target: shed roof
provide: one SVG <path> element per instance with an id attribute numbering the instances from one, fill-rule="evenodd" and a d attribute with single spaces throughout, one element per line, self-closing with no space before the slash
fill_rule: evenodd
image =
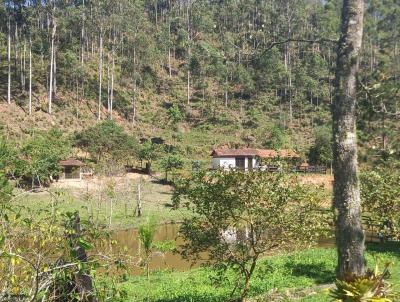
<path id="1" fill-rule="evenodd" d="M 84 166 L 84 163 L 76 159 L 71 158 L 69 159 L 59 161 L 59 165 L 62 166 Z"/>
<path id="2" fill-rule="evenodd" d="M 248 156 L 254 156 L 252 157 L 258 156 L 262 158 L 274 158 L 278 157 L 285 158 L 296 158 L 300 157 L 295 151 L 288 149 L 274 150 L 264 149 L 260 149 L 244 148 L 242 149 L 214 149 L 211 154 L 211 156 L 216 157 L 225 157 Z"/>

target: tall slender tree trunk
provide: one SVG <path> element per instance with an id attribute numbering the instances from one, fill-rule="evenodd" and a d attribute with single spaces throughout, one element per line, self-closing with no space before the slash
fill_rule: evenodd
<path id="1" fill-rule="evenodd" d="M 168 23 L 169 21 L 168 28 L 168 39 L 169 37 L 168 46 L 168 62 L 169 74 L 169 78 L 173 77 L 172 76 L 171 58 L 171 47 L 170 43 L 171 39 L 171 23 L 168 16 Z"/>
<path id="2" fill-rule="evenodd" d="M 226 75 L 225 78 L 225 84 L 224 99 L 224 103 L 225 107 L 228 107 L 228 75 Z"/>
<path id="3" fill-rule="evenodd" d="M 188 59 L 187 66 L 187 104 L 190 105 L 191 98 L 190 83 L 190 69 L 191 49 L 191 37 L 190 30 L 191 32 L 190 23 L 190 0 L 189 0 L 187 4 L 187 11 L 186 9 L 187 17 L 187 32 L 188 48 L 188 52 L 187 61 Z"/>
<path id="4" fill-rule="evenodd" d="M 133 108 L 132 119 L 132 124 L 134 125 L 136 121 L 136 117 L 137 111 L 136 107 L 137 97 L 137 91 L 136 72 L 136 50 L 134 46 L 133 51 L 133 87 L 133 100 L 132 104 Z"/>
<path id="5" fill-rule="evenodd" d="M 53 53 L 53 67 L 53 96 L 55 99 L 57 92 L 57 59 L 57 43 L 55 43 Z"/>
<path id="6" fill-rule="evenodd" d="M 32 42 L 30 37 L 29 46 L 29 113 L 31 116 L 32 112 Z"/>
<path id="7" fill-rule="evenodd" d="M 8 46 L 7 50 L 8 54 L 7 53 L 8 59 L 8 78 L 7 95 L 7 100 L 8 104 L 11 104 L 11 25 L 10 20 L 9 18 L 8 25 Z"/>
<path id="8" fill-rule="evenodd" d="M 85 0 L 83 0 L 82 3 L 83 10 L 82 11 L 82 19 L 81 36 L 81 64 L 83 67 L 84 61 L 84 57 L 85 39 Z"/>
<path id="9" fill-rule="evenodd" d="M 26 65 L 26 39 L 24 39 L 23 48 L 22 54 L 20 58 L 21 62 L 21 90 L 26 91 L 25 79 Z"/>
<path id="10" fill-rule="evenodd" d="M 110 113 L 110 54 L 108 51 L 107 60 L 107 111 L 109 115 Z"/>
<path id="11" fill-rule="evenodd" d="M 364 246 L 364 232 L 362 227 L 358 172 L 356 125 L 356 75 L 358 71 L 358 59 L 362 43 L 363 27 L 363 17 L 364 5 L 363 0 L 344 0 L 343 4 L 341 34 L 337 52 L 337 62 L 335 84 L 335 95 L 333 107 L 333 147 L 334 159 L 333 163 L 334 173 L 334 200 L 336 231 L 336 241 L 338 253 L 337 275 L 338 279 L 347 279 L 364 273 L 365 269 Z"/>
<path id="12" fill-rule="evenodd" d="M 114 51 L 114 47 L 113 45 L 112 55 L 112 59 L 111 57 L 112 62 L 111 71 L 111 79 L 110 96 L 110 119 L 112 119 L 113 111 L 114 87 L 114 74 L 115 66 Z M 114 42 L 115 44 L 115 40 L 114 38 Z"/>
<path id="13" fill-rule="evenodd" d="M 14 70 L 16 78 L 20 77 L 19 76 L 18 63 L 18 47 L 19 43 L 18 32 L 18 26 L 16 22 L 15 23 L 14 40 Z"/>
<path id="14" fill-rule="evenodd" d="M 101 114 L 102 98 L 102 83 L 103 65 L 103 32 L 101 27 L 100 32 L 100 44 L 99 63 L 99 83 L 98 102 L 98 120 L 102 119 L 101 118 Z"/>
<path id="15" fill-rule="evenodd" d="M 53 90 L 54 86 L 53 82 L 54 64 L 54 43 L 56 31 L 56 28 L 57 24 L 53 18 L 52 22 L 53 24 L 51 36 L 51 44 L 50 73 L 49 78 L 50 76 L 49 83 L 49 87 L 48 106 L 48 113 L 51 114 L 52 112 L 52 108 Z"/>

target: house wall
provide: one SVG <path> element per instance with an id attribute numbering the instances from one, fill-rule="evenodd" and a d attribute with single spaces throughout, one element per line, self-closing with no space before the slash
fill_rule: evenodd
<path id="1" fill-rule="evenodd" d="M 231 158 L 227 157 L 228 158 L 213 158 L 212 163 L 212 167 L 215 169 L 222 168 L 226 169 L 235 168 L 235 158 Z"/>
<path id="2" fill-rule="evenodd" d="M 222 168 L 226 169 L 235 168 L 236 166 L 235 161 L 235 157 L 226 157 L 224 158 L 213 158 L 212 161 L 212 168 L 215 169 Z M 253 168 L 257 169 L 256 168 L 260 165 L 259 164 L 255 158 L 253 158 Z M 247 170 L 249 167 L 249 162 L 250 162 L 248 157 L 246 157 L 245 160 L 245 169 Z"/>

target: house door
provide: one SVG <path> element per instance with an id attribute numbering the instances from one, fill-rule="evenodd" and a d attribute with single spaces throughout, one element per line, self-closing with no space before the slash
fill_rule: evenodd
<path id="1" fill-rule="evenodd" d="M 245 169 L 245 158 L 235 158 L 235 165 L 236 169 L 243 170 Z"/>
<path id="2" fill-rule="evenodd" d="M 253 169 L 253 158 L 248 158 L 248 170 L 252 171 Z"/>

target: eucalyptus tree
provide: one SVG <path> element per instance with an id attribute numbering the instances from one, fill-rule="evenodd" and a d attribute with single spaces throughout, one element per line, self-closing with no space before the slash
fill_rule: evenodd
<path id="1" fill-rule="evenodd" d="M 357 91 L 356 84 L 359 56 L 361 50 L 363 31 L 364 0 L 347 0 L 343 1 L 341 35 L 338 45 L 336 73 L 335 96 L 332 113 L 333 117 L 333 156 L 334 178 L 334 204 L 336 216 L 336 235 L 338 255 L 337 275 L 339 279 L 345 279 L 364 274 L 365 269 L 364 246 L 364 233 L 361 221 L 361 210 L 358 174 L 357 142 L 356 125 L 356 97 Z"/>

